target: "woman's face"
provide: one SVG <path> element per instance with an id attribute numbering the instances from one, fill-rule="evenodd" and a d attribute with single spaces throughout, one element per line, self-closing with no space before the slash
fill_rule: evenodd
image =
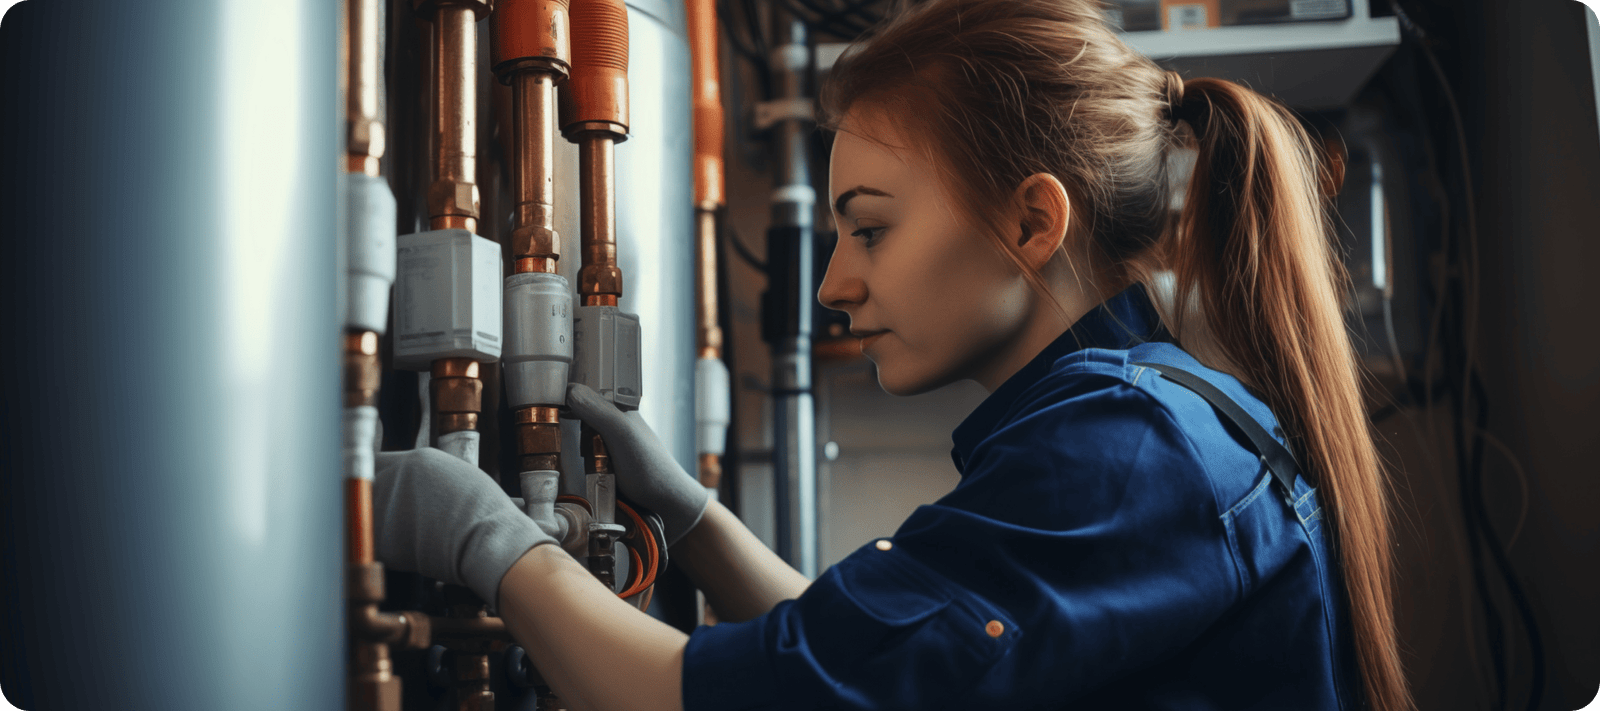
<path id="1" fill-rule="evenodd" d="M 916 395 L 962 379 L 975 379 L 992 389 L 997 383 L 994 371 L 1022 332 L 1034 299 L 1022 273 L 978 231 L 963 223 L 936 176 L 935 168 L 919 157 L 917 149 L 891 148 L 861 136 L 871 136 L 897 147 L 910 144 L 891 127 L 852 110 L 843 121 L 832 150 L 829 193 L 840 237 L 818 295 L 821 304 L 849 314 L 852 333 L 862 338 L 862 352 L 878 366 L 880 386 L 893 395 Z"/>

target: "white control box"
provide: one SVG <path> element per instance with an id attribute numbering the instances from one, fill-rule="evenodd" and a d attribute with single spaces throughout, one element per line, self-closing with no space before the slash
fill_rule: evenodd
<path id="1" fill-rule="evenodd" d="M 639 317 L 612 306 L 584 306 L 575 308 L 573 317 L 574 349 L 570 381 L 586 385 L 625 411 L 638 409 L 642 391 L 642 376 L 640 356 L 641 336 Z"/>
<path id="2" fill-rule="evenodd" d="M 398 237 L 398 277 L 395 284 L 395 367 L 425 371 L 436 358 L 463 357 L 481 361 L 496 361 L 502 350 L 502 269 L 499 245 L 463 229 L 430 231 Z"/>

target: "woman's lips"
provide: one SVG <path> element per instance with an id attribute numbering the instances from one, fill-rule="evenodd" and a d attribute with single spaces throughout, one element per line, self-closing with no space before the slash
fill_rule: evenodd
<path id="1" fill-rule="evenodd" d="M 863 351 L 881 337 L 889 331 L 883 330 L 866 335 L 861 338 L 861 347 Z"/>

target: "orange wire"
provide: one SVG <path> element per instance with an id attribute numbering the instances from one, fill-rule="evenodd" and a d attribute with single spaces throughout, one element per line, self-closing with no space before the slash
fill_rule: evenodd
<path id="1" fill-rule="evenodd" d="M 632 546 L 627 546 L 632 556 L 631 560 L 635 561 L 639 574 L 632 585 L 627 587 L 619 596 L 625 598 L 631 597 L 643 591 L 654 584 L 656 570 L 659 566 L 660 556 L 654 536 L 641 516 L 630 506 L 618 500 L 617 505 L 635 524 L 635 534 L 643 538 L 645 545 L 647 561 L 641 561 L 637 553 Z"/>

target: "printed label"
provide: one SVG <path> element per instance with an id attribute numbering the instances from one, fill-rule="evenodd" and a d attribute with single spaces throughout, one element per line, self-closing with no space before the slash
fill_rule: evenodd
<path id="1" fill-rule="evenodd" d="M 1346 17 L 1349 13 L 1349 8 L 1346 0 L 1291 0 L 1290 4 L 1291 18 L 1295 20 L 1309 20 L 1339 18 Z"/>
<path id="2" fill-rule="evenodd" d="M 1192 4 L 1174 5 L 1168 7 L 1168 30 L 1179 30 L 1204 29 L 1208 26 L 1207 17 L 1207 10 L 1206 5 Z"/>

